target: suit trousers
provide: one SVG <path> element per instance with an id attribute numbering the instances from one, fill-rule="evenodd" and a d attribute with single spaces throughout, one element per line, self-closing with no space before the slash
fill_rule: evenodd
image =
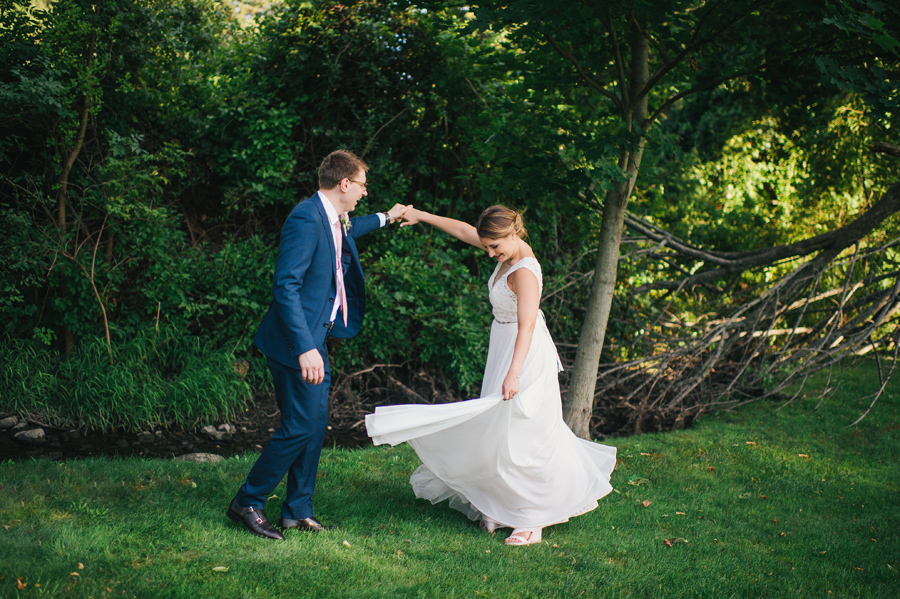
<path id="1" fill-rule="evenodd" d="M 267 498 L 275 489 L 287 472 L 287 486 L 281 512 L 282 517 L 297 520 L 313 517 L 312 495 L 314 491 L 318 466 L 327 425 L 330 370 L 328 362 L 327 347 L 323 344 L 319 351 L 325 361 L 325 373 L 323 382 L 316 385 L 304 381 L 300 370 L 287 367 L 270 359 L 267 364 L 273 377 L 276 398 L 281 414 L 281 427 L 275 432 L 251 470 L 236 497 L 239 505 L 263 509 Z"/>

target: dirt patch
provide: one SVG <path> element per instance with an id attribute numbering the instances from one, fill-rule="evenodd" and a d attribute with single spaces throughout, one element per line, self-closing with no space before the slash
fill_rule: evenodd
<path id="1" fill-rule="evenodd" d="M 202 432 L 202 426 L 195 429 L 165 428 L 148 429 L 139 433 L 124 431 L 88 432 L 51 427 L 27 418 L 25 427 L 14 430 L 10 428 L 0 431 L 0 461 L 42 458 L 54 460 L 75 459 L 92 456 L 138 456 L 167 459 L 198 452 L 211 453 L 227 457 L 251 451 L 260 451 L 280 424 L 280 415 L 273 394 L 261 394 L 253 398 L 253 403 L 240 416 L 229 421 L 234 432 L 224 434 L 224 438 L 217 440 Z M 369 442 L 363 427 L 337 428 L 330 423 L 324 446 L 358 447 Z M 17 432 L 41 427 L 46 435 L 42 443 L 29 443 L 14 439 Z M 224 421 L 204 424 L 216 426 L 226 424 Z"/>

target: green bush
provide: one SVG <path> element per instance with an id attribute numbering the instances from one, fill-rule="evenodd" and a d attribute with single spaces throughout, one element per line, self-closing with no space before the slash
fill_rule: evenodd
<path id="1" fill-rule="evenodd" d="M 339 345 L 332 356 L 335 366 L 343 372 L 353 371 L 375 363 L 410 363 L 414 366 L 427 365 L 438 368 L 464 393 L 471 394 L 481 382 L 489 337 L 490 309 L 485 288 L 486 277 L 474 276 L 466 266 L 472 250 L 456 248 L 450 239 L 439 233 L 433 237 L 404 230 L 382 242 L 384 254 L 375 261 L 366 261 L 367 318 L 358 336 Z"/>

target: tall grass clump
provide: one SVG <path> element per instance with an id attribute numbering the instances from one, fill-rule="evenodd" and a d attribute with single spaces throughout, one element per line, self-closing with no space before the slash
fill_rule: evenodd
<path id="1" fill-rule="evenodd" d="M 243 407 L 250 395 L 250 388 L 244 378 L 245 370 L 228 349 L 208 350 L 202 347 L 199 339 L 169 328 L 141 332 L 132 339 L 114 343 L 110 349 L 102 338 L 84 340 L 73 355 L 64 360 L 54 351 L 15 339 L 7 339 L 0 347 L 0 412 L 26 415 L 50 425 L 99 430 L 120 429 L 135 431 L 157 426 L 191 426 L 200 422 L 229 417 Z"/>

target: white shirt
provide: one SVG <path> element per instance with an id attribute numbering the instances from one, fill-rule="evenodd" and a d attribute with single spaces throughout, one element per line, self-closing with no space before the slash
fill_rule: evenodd
<path id="1" fill-rule="evenodd" d="M 325 210 L 329 222 L 329 226 L 333 235 L 334 247 L 336 248 L 341 241 L 337 235 L 341 235 L 340 228 L 335 228 L 335 223 L 339 221 L 339 217 L 333 205 L 321 192 L 317 192 L 319 198 Z M 340 294 L 336 294 L 330 320 L 333 322 L 341 306 L 341 301 Z M 386 219 L 383 213 L 379 213 L 380 226 L 384 227 Z M 337 268 L 342 268 L 340 257 L 336 255 L 336 262 Z"/>

